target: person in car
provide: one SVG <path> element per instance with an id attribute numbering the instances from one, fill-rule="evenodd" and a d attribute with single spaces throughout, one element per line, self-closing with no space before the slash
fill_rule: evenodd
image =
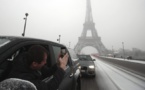
<path id="1" fill-rule="evenodd" d="M 58 60 L 59 64 L 55 64 L 53 67 L 49 68 L 46 66 L 47 60 L 47 58 L 49 54 L 46 49 L 42 46 L 38 45 L 33 45 L 28 51 L 17 57 L 14 61 L 12 70 L 9 76 L 11 78 L 18 78 L 30 81 L 31 82 L 36 86 L 38 90 L 57 90 L 59 86 L 59 85 L 63 79 L 65 72 L 66 65 L 68 61 L 68 53 L 63 56 L 65 57 L 58 57 Z"/>

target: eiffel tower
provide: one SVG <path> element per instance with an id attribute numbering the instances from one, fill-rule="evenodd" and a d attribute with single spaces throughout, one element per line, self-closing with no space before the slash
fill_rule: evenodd
<path id="1" fill-rule="evenodd" d="M 101 38 L 99 37 L 95 28 L 95 23 L 93 21 L 92 13 L 91 4 L 90 0 L 87 0 L 86 5 L 86 16 L 84 26 L 83 31 L 81 35 L 82 36 L 78 38 L 78 42 L 75 47 L 75 49 L 74 47 L 75 52 L 79 54 L 83 48 L 87 46 L 91 46 L 97 49 L 98 53 L 101 55 L 106 55 L 104 54 L 108 51 L 107 50 L 101 41 Z M 87 36 L 87 31 L 89 31 L 90 29 L 92 36 Z"/>

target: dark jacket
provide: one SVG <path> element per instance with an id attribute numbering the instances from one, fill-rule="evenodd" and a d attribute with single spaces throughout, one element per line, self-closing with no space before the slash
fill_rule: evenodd
<path id="1" fill-rule="evenodd" d="M 29 65 L 27 64 L 27 60 L 29 60 L 28 54 L 27 53 L 23 53 L 23 54 L 17 57 L 14 61 L 12 70 L 9 76 L 11 78 L 18 78 L 30 81 L 31 82 L 36 86 L 38 90 L 57 90 L 63 78 L 65 73 L 64 70 L 59 67 L 55 64 L 52 68 L 47 68 L 49 67 L 45 66 L 40 70 L 34 70 L 30 69 Z"/>

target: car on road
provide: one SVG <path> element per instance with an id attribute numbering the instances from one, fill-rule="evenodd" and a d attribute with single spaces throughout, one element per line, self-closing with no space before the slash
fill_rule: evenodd
<path id="1" fill-rule="evenodd" d="M 132 56 L 127 56 L 127 59 L 130 60 L 132 59 Z"/>
<path id="2" fill-rule="evenodd" d="M 81 75 L 84 76 L 95 76 L 95 64 L 94 63 L 95 59 L 92 59 L 90 55 L 78 55 L 80 61 L 81 71 Z"/>
<path id="3" fill-rule="evenodd" d="M 20 37 L 8 36 L 0 36 L 0 82 L 8 78 L 8 76 L 11 70 L 13 61 L 17 59 L 14 59 L 20 54 L 27 51 L 31 46 L 37 44 L 41 45 L 47 49 L 49 53 L 49 54 L 47 61 L 47 62 L 50 62 L 46 64 L 49 68 L 50 67 L 57 63 L 58 57 L 62 48 L 66 50 L 67 53 L 68 51 L 69 57 L 69 61 L 68 59 L 67 67 L 65 71 L 66 72 L 64 76 L 64 78 L 59 87 L 58 90 L 80 90 L 81 86 L 80 85 L 80 73 L 79 66 L 77 58 L 76 59 L 74 62 L 73 59 L 70 54 L 66 46 L 63 45 L 58 43 L 46 40 L 39 39 L 33 38 Z"/>

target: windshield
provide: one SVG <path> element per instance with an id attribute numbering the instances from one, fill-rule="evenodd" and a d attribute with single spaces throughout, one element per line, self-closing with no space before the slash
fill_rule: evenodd
<path id="1" fill-rule="evenodd" d="M 88 55 L 78 55 L 79 59 L 82 60 L 88 61 L 92 61 L 92 58 Z"/>
<path id="2" fill-rule="evenodd" d="M 0 37 L 0 48 L 10 42 L 10 40 L 6 38 Z"/>

